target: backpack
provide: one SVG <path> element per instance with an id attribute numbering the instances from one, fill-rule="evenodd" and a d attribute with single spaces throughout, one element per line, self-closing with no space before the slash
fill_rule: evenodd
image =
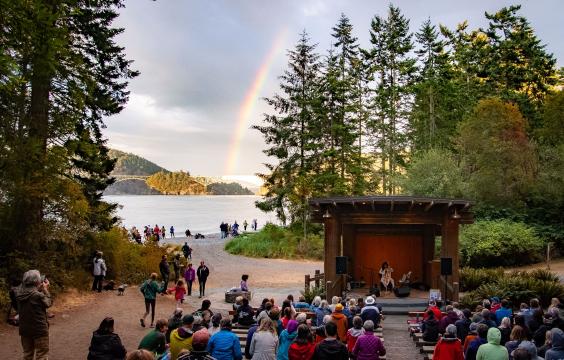
<path id="1" fill-rule="evenodd" d="M 144 298 L 145 296 L 146 298 L 149 293 L 150 289 L 149 288 L 150 285 L 149 280 L 146 280 L 142 285 L 140 288 L 140 292 L 143 294 Z"/>

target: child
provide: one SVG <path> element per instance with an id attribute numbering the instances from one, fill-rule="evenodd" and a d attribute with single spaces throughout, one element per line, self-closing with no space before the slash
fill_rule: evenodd
<path id="1" fill-rule="evenodd" d="M 184 300 L 184 296 L 186 295 L 187 291 L 183 280 L 178 280 L 178 281 L 175 288 L 171 288 L 166 292 L 170 293 L 175 292 L 176 308 L 180 308 Z"/>

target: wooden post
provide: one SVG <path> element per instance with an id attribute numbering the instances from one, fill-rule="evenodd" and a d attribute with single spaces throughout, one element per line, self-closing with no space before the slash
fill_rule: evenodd
<path id="1" fill-rule="evenodd" d="M 307 293 L 310 289 L 310 280 L 311 282 L 310 276 L 311 275 L 307 274 L 305 276 L 305 290 Z"/>
<path id="2" fill-rule="evenodd" d="M 330 212 L 331 217 L 325 219 L 325 235 L 324 256 L 325 254 L 324 268 L 327 298 L 329 299 L 334 296 L 340 296 L 342 291 L 337 283 L 336 266 L 336 257 L 339 253 L 340 243 L 339 223 L 334 212 Z M 330 281 L 331 285 L 327 285 Z"/>
<path id="3" fill-rule="evenodd" d="M 320 270 L 315 270 L 315 284 L 316 288 L 319 288 L 320 286 Z"/>
<path id="4" fill-rule="evenodd" d="M 451 218 L 449 211 L 445 211 L 443 215 L 442 227 L 441 231 L 442 235 L 441 240 L 441 257 L 448 257 L 452 258 L 452 274 L 448 279 L 454 291 L 448 293 L 448 299 L 454 301 L 459 301 L 459 296 L 457 287 L 453 287 L 454 283 L 459 283 L 459 256 L 458 252 L 459 230 L 459 220 Z"/>

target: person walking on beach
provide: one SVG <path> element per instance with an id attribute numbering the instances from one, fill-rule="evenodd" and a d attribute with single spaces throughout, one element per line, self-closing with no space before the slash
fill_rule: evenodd
<path id="1" fill-rule="evenodd" d="M 197 270 L 197 274 L 199 285 L 199 294 L 200 292 L 199 298 L 205 296 L 205 284 L 209 275 L 209 269 L 205 264 L 203 260 L 202 260 Z"/>
<path id="2" fill-rule="evenodd" d="M 170 226 L 170 231 L 169 229 L 170 235 L 171 238 L 175 238 L 175 231 L 174 226 Z"/>
<path id="3" fill-rule="evenodd" d="M 162 235 L 162 239 L 165 239 L 166 235 L 166 231 L 165 226 L 162 226 L 161 231 Z"/>
<path id="4" fill-rule="evenodd" d="M 97 250 L 95 257 L 93 261 L 93 273 L 94 279 L 92 287 L 92 291 L 97 291 L 100 293 L 102 290 L 103 280 L 106 274 L 107 268 L 104 260 L 102 259 L 103 253 Z"/>
<path id="5" fill-rule="evenodd" d="M 244 232 L 245 231 L 247 230 L 248 223 L 246 219 L 245 219 L 243 223 Z"/>
<path id="6" fill-rule="evenodd" d="M 150 327 L 153 327 L 154 323 L 156 301 L 156 297 L 157 293 L 163 293 L 166 289 L 166 283 L 163 283 L 160 288 L 156 280 L 157 278 L 157 273 L 152 273 L 149 278 L 141 285 L 140 290 L 144 297 L 145 301 L 145 306 L 146 310 L 143 316 L 140 320 L 141 327 L 145 327 L 145 320 L 151 309 L 151 322 Z"/>
<path id="7" fill-rule="evenodd" d="M 165 285 L 164 284 L 165 289 L 168 285 L 170 273 L 170 267 L 167 261 L 167 255 L 163 255 L 162 258 L 161 262 L 159 264 L 159 268 L 161 275 L 162 278 Z"/>
<path id="8" fill-rule="evenodd" d="M 182 247 L 182 251 L 186 260 L 191 259 L 192 248 L 185 242 L 185 243 Z"/>
<path id="9" fill-rule="evenodd" d="M 184 276 L 185 281 L 186 279 L 187 288 L 187 292 L 188 296 L 191 296 L 192 288 L 192 284 L 195 279 L 196 275 L 196 271 L 193 269 L 191 262 L 190 264 L 189 262 L 188 267 L 185 271 Z"/>
<path id="10" fill-rule="evenodd" d="M 48 359 L 49 347 L 49 328 L 47 310 L 52 304 L 51 296 L 48 290 L 49 286 L 49 281 L 41 276 L 39 270 L 30 270 L 23 274 L 22 284 L 15 291 L 16 299 L 18 304 L 19 320 L 19 333 L 23 350 L 23 360 L 39 360 Z"/>

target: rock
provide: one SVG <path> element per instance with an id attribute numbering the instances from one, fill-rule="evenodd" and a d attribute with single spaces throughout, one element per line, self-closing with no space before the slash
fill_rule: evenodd
<path id="1" fill-rule="evenodd" d="M 250 301 L 252 298 L 252 293 L 238 290 L 236 291 L 229 291 L 225 293 L 225 301 L 228 303 L 235 303 L 238 296 L 241 296 L 248 299 Z"/>

